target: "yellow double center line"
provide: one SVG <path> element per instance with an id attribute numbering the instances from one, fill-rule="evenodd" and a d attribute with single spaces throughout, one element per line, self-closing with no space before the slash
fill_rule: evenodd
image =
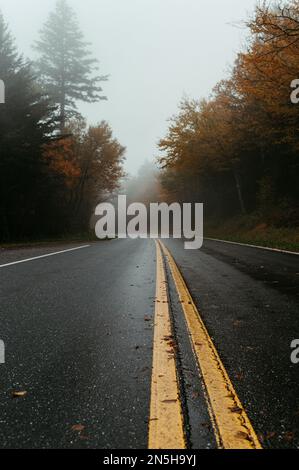
<path id="1" fill-rule="evenodd" d="M 176 362 L 172 328 L 171 324 L 167 283 L 162 254 L 159 244 L 157 242 L 157 274 L 156 297 L 154 343 L 153 364 L 149 434 L 149 449 L 185 449 L 185 439 L 182 410 L 179 389 L 176 366 Z"/>
<path id="2" fill-rule="evenodd" d="M 205 386 L 207 405 L 219 449 L 261 449 L 261 445 L 244 408 L 238 397 L 236 392 L 188 289 L 184 280 L 170 252 L 161 242 L 157 242 L 157 284 L 155 322 L 154 349 L 149 437 L 149 449 L 186 449 L 186 444 L 183 415 L 178 382 L 173 336 L 171 324 L 167 285 L 162 250 L 168 263 L 181 302 L 192 347 Z"/>

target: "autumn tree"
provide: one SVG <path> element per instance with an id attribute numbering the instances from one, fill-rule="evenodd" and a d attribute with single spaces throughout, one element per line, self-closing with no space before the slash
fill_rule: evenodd
<path id="1" fill-rule="evenodd" d="M 65 230 L 71 232 L 83 232 L 89 230 L 89 222 L 97 204 L 110 196 L 119 186 L 124 174 L 123 166 L 125 149 L 113 136 L 112 130 L 107 123 L 103 122 L 96 126 L 88 126 L 84 120 L 76 119 L 69 122 L 66 131 L 68 136 L 46 146 L 44 150 L 44 158 L 49 166 L 51 172 L 53 183 L 56 187 L 53 197 L 52 204 L 53 219 L 57 224 L 57 231 Z"/>
<path id="2" fill-rule="evenodd" d="M 63 132 L 67 120 L 78 114 L 76 102 L 80 101 L 92 103 L 106 99 L 102 94 L 101 82 L 107 80 L 106 76 L 97 76 L 98 66 L 97 60 L 92 58 L 89 48 L 89 44 L 85 41 L 77 20 L 75 13 L 66 0 L 58 0 L 55 9 L 51 14 L 40 33 L 40 39 L 33 45 L 39 57 L 35 64 L 42 84 L 52 101 L 59 106 L 58 118 L 61 132 Z"/>
<path id="3" fill-rule="evenodd" d="M 251 119 L 251 133 L 255 135 L 256 151 L 260 157 L 259 162 L 260 172 L 259 176 L 261 193 L 264 199 L 266 186 L 268 187 L 269 199 L 268 203 L 277 204 L 285 201 L 285 205 L 294 206 L 299 195 L 296 180 L 298 176 L 298 108 L 291 103 L 290 95 L 292 82 L 297 76 L 299 65 L 298 43 L 299 11 L 298 2 L 288 2 L 274 7 L 266 1 L 256 8 L 255 16 L 247 23 L 251 33 L 251 44 L 247 52 L 239 54 L 238 60 L 234 71 L 235 88 L 246 104 L 247 114 Z"/>
<path id="4" fill-rule="evenodd" d="M 238 55 L 229 77 L 217 84 L 209 100 L 201 101 L 186 100 L 182 103 L 178 114 L 171 120 L 167 136 L 160 141 L 160 165 L 164 169 L 160 178 L 168 192 L 180 200 L 201 200 L 205 202 L 209 212 L 224 216 L 252 212 L 276 224 L 298 223 L 298 168 L 298 108 L 291 103 L 291 83 L 296 78 L 299 67 L 298 43 L 299 39 L 299 8 L 297 0 L 279 6 L 266 2 L 260 3 L 248 24 L 250 35 L 247 48 Z"/>

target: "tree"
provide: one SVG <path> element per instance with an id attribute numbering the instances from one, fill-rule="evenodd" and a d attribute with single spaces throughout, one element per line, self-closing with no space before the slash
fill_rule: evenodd
<path id="1" fill-rule="evenodd" d="M 176 196 L 178 200 L 201 200 L 206 203 L 208 213 L 224 217 L 251 212 L 256 216 L 277 224 L 294 224 L 298 223 L 298 152 L 299 148 L 298 125 L 298 107 L 290 102 L 291 84 L 297 76 L 299 65 L 299 9 L 298 0 L 293 0 L 279 5 L 264 1 L 260 3 L 248 24 L 250 34 L 247 49 L 239 53 L 229 78 L 217 84 L 209 101 L 184 101 L 177 116 L 172 119 L 166 137 L 160 141 L 159 147 L 163 153 L 159 160 L 163 168 L 162 183 L 172 198 Z"/>
<path id="2" fill-rule="evenodd" d="M 124 154 L 125 150 L 113 136 L 112 131 L 108 124 L 104 122 L 96 126 L 87 127 L 86 122 L 82 119 L 73 119 L 66 128 L 67 136 L 45 146 L 44 151 L 44 158 L 47 163 L 55 189 L 51 198 L 51 218 L 55 221 L 57 234 L 62 231 L 82 232 L 88 230 L 91 217 L 97 204 L 109 196 L 119 187 L 120 181 L 124 175 L 123 168 Z"/>
<path id="3" fill-rule="evenodd" d="M 54 103 L 59 106 L 59 112 L 58 119 L 61 132 L 63 132 L 68 119 L 73 117 L 78 114 L 77 109 L 76 102 L 79 101 L 94 103 L 107 98 L 101 95 L 102 89 L 99 85 L 100 82 L 107 80 L 107 76 L 99 76 L 95 75 L 98 69 L 97 60 L 93 59 L 88 48 L 89 44 L 85 41 L 82 33 L 80 30 L 76 16 L 73 10 L 68 4 L 66 0 L 57 0 L 56 9 L 52 12 L 40 33 L 40 39 L 35 43 L 34 48 L 39 55 L 36 66 L 42 85 Z"/>
<path id="4" fill-rule="evenodd" d="M 125 149 L 113 136 L 113 132 L 108 124 L 104 121 L 95 126 L 89 126 L 83 133 L 77 134 L 76 138 L 79 143 L 78 150 L 79 148 L 78 162 L 80 169 L 80 177 L 74 194 L 73 205 L 73 212 L 78 221 L 86 227 L 97 204 L 110 195 L 119 187 L 120 181 L 124 176 L 123 164 L 124 160 Z"/>
<path id="5" fill-rule="evenodd" d="M 52 110 L 48 102 L 40 92 L 34 78 L 30 67 L 18 52 L 12 37 L 1 13 L 0 14 L 0 64 L 1 78 L 5 84 L 5 103 L 0 105 L 0 239 L 7 239 L 27 235 L 33 230 L 34 224 L 36 232 L 40 228 L 38 214 L 45 210 L 42 205 L 46 198 L 48 180 L 42 156 L 42 146 L 51 139 L 53 129 Z"/>

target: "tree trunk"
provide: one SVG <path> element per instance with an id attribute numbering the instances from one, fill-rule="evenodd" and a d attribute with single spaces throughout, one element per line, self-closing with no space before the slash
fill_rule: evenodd
<path id="1" fill-rule="evenodd" d="M 4 207 L 0 209 L 1 221 L 1 229 L 0 238 L 4 241 L 10 241 L 10 233 L 9 228 L 6 211 L 5 207 Z"/>
<path id="2" fill-rule="evenodd" d="M 60 132 L 62 136 L 64 133 L 66 120 L 65 111 L 65 96 L 63 96 L 60 107 Z"/>
<path id="3" fill-rule="evenodd" d="M 240 205 L 240 207 L 242 214 L 246 214 L 247 213 L 243 197 L 241 183 L 238 172 L 233 166 L 233 172 L 236 185 L 237 192 L 238 196 L 238 200 Z"/>
<path id="4" fill-rule="evenodd" d="M 61 93 L 60 112 L 60 131 L 61 135 L 63 135 L 65 130 L 66 118 L 66 109 L 65 111 L 66 105 L 66 88 L 65 81 L 64 78 L 61 84 Z"/>

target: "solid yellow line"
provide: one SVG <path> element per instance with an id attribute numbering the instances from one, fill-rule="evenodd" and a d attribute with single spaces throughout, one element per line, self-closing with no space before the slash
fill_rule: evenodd
<path id="1" fill-rule="evenodd" d="M 160 246 L 156 242 L 157 258 L 157 275 L 154 342 L 152 379 L 149 433 L 149 441 L 148 445 L 149 449 L 162 449 L 169 450 L 186 448 L 183 417 L 176 369 L 175 348 L 172 333 L 166 277 L 162 254 Z"/>
<path id="2" fill-rule="evenodd" d="M 261 445 L 245 410 L 239 399 L 235 390 L 201 317 L 184 280 L 169 250 L 161 243 L 162 248 L 170 267 L 171 271 L 181 302 L 190 336 L 191 344 L 201 372 L 207 393 L 209 411 L 211 416 L 212 422 L 219 447 L 227 449 L 262 449 Z"/>

